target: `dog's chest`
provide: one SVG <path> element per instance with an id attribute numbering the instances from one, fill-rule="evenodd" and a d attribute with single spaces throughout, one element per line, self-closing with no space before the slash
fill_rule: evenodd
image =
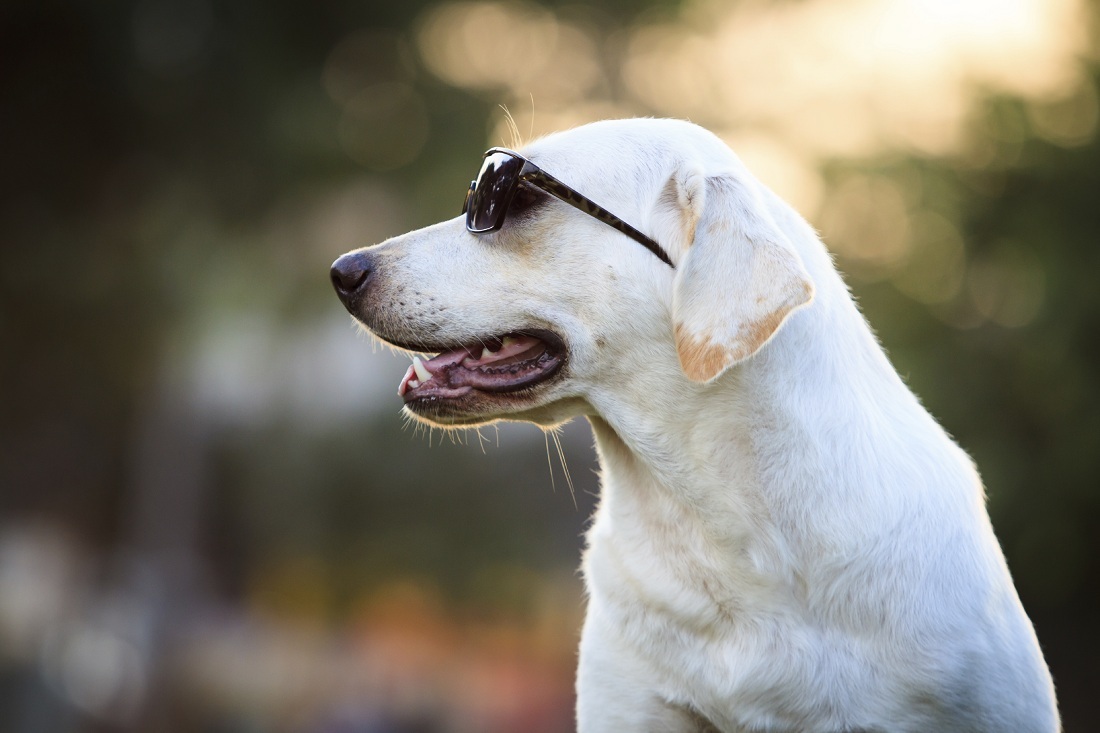
<path id="1" fill-rule="evenodd" d="M 791 602 L 790 589 L 767 570 L 778 564 L 775 548 L 767 545 L 767 533 L 746 525 L 744 507 L 712 506 L 707 512 L 650 496 L 641 500 L 605 486 L 605 500 L 589 533 L 589 546 L 584 563 L 589 590 L 617 617 L 616 625 L 656 657 L 680 669 L 686 666 L 676 661 L 681 655 L 689 664 L 696 663 L 702 650 L 711 655 L 717 647 L 737 643 L 756 628 L 750 619 L 782 617 Z M 725 530 L 721 533 L 708 531 L 719 524 Z"/>
<path id="2" fill-rule="evenodd" d="M 660 680 L 668 700 L 699 710 L 722 730 L 748 730 L 761 720 L 793 720 L 830 725 L 825 700 L 831 693 L 822 682 L 841 678 L 854 683 L 850 667 L 858 666 L 858 661 L 837 656 L 806 616 L 797 581 L 783 579 L 781 548 L 773 545 L 767 527 L 747 525 L 745 507 L 725 507 L 731 516 L 721 516 L 724 508 L 715 505 L 703 513 L 668 502 L 633 502 L 612 489 L 613 499 L 604 503 L 590 532 L 584 570 L 591 595 L 612 634 L 650 667 L 648 674 Z M 839 665 L 828 675 L 814 665 L 823 658 L 835 659 Z M 712 523 L 727 528 L 724 535 L 707 532 Z"/>
<path id="3" fill-rule="evenodd" d="M 585 564 L 591 595 L 616 637 L 649 666 L 648 674 L 658 679 L 667 699 L 699 710 L 723 730 L 739 730 L 763 711 L 774 709 L 778 698 L 799 708 L 786 711 L 791 718 L 804 718 L 816 694 L 807 684 L 815 678 L 801 661 L 818 657 L 807 649 L 812 642 L 783 599 L 790 592 L 755 572 L 748 548 L 730 558 L 704 538 L 683 534 L 684 525 L 670 516 L 667 526 L 650 528 L 670 535 L 649 542 L 628 532 L 609 531 L 605 534 L 599 518 L 593 528 Z M 736 710 L 737 719 L 723 717 Z"/>

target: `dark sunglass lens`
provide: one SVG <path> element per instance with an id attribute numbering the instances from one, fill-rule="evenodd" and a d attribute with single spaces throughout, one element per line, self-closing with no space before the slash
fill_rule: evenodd
<path id="1" fill-rule="evenodd" d="M 497 229 L 503 222 L 509 197 L 518 181 L 518 176 L 523 164 L 522 160 L 504 153 L 494 153 L 486 156 L 473 189 L 468 196 L 467 215 L 467 227 L 470 231 L 483 232 Z"/>

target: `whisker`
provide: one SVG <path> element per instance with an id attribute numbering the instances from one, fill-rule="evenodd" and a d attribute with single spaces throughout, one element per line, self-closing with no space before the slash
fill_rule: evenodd
<path id="1" fill-rule="evenodd" d="M 533 92 L 530 92 L 531 109 L 531 113 L 529 121 L 529 129 L 528 140 L 532 140 L 534 136 L 533 135 L 534 124 L 535 110 L 535 104 Z"/>
<path id="2" fill-rule="evenodd" d="M 506 122 L 508 126 L 512 139 L 510 146 L 514 148 L 518 148 L 522 142 L 520 133 L 518 127 L 512 115 L 506 105 L 500 104 L 499 106 L 503 111 L 506 117 Z"/>
<path id="3" fill-rule="evenodd" d="M 546 448 L 546 454 L 549 472 L 550 474 L 552 490 L 556 494 L 556 486 L 549 445 L 549 435 L 552 430 L 544 429 L 544 440 Z"/>
<path id="4" fill-rule="evenodd" d="M 575 509 L 579 509 L 577 504 L 575 491 L 571 476 L 560 437 L 560 429 L 552 429 L 551 431 L 565 478 L 570 491 L 571 496 Z"/>

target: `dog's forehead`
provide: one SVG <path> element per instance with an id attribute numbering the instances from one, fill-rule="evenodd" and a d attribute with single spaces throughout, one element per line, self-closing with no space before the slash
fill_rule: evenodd
<path id="1" fill-rule="evenodd" d="M 523 154 L 553 174 L 581 176 L 592 175 L 604 178 L 666 174 L 685 161 L 702 159 L 715 161 L 731 154 L 729 148 L 711 132 L 687 121 L 664 119 L 636 118 L 594 122 L 537 139 L 524 147 Z"/>
<path id="2" fill-rule="evenodd" d="M 649 126 L 639 125 L 644 120 L 610 120 L 593 123 L 551 134 L 533 141 L 524 148 L 524 154 L 541 165 L 556 165 L 560 168 L 580 166 L 593 167 L 614 164 L 628 166 L 637 161 L 651 159 L 665 147 L 664 138 Z"/>

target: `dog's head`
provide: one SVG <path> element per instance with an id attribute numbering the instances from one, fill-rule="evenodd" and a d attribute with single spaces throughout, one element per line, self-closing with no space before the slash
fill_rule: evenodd
<path id="1" fill-rule="evenodd" d="M 407 410 L 419 418 L 444 425 L 471 425 L 499 418 L 528 420 L 546 425 L 594 410 L 602 394 L 656 373 L 655 385 L 709 383 L 765 346 L 794 310 L 812 301 L 813 286 L 797 251 L 777 225 L 757 183 L 726 146 L 708 132 L 682 121 L 639 119 L 596 123 L 537 140 L 522 151 L 532 162 L 656 240 L 671 257 L 674 268 L 616 229 L 528 184 L 521 184 L 500 230 L 481 234 L 467 232 L 463 216 L 343 255 L 333 264 L 332 277 L 338 294 L 352 315 L 379 339 L 406 351 L 439 354 L 426 361 L 415 360 L 399 387 Z"/>

